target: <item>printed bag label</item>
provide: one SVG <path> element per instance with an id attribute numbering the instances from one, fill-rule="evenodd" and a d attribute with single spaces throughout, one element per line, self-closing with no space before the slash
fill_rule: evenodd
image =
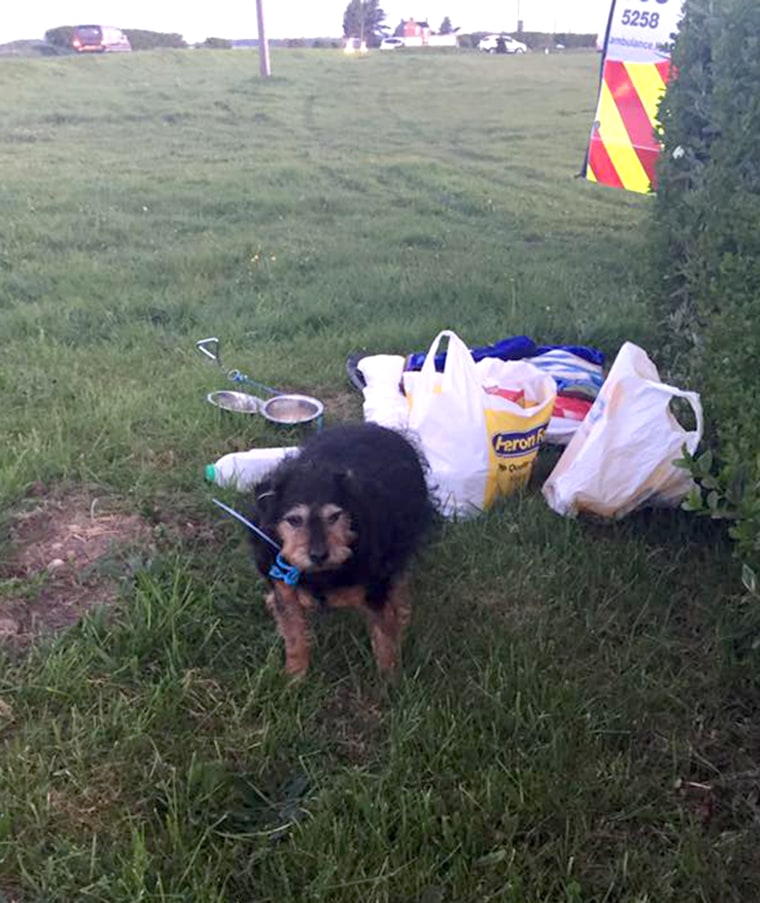
<path id="1" fill-rule="evenodd" d="M 489 475 L 485 491 L 484 508 L 489 507 L 497 496 L 511 494 L 527 484 L 551 415 L 554 399 L 550 399 L 531 416 L 519 416 L 516 412 L 505 410 L 486 410 L 485 415 L 489 441 Z"/>

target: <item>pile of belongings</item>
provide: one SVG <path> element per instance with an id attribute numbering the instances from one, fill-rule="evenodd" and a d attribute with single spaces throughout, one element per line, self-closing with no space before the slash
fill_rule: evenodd
<path id="1" fill-rule="evenodd" d="M 604 354 L 596 348 L 577 345 L 538 345 L 527 336 L 516 336 L 503 339 L 494 344 L 470 349 L 474 362 L 493 357 L 505 361 L 526 361 L 553 377 L 557 387 L 557 397 L 544 441 L 558 445 L 566 445 L 588 413 L 603 384 Z M 426 357 L 426 352 L 416 352 L 405 357 L 398 355 L 351 355 L 346 363 L 350 382 L 364 393 L 364 418 L 394 428 L 405 428 L 408 415 L 408 404 L 403 392 L 403 373 L 421 369 Z M 435 355 L 435 369 L 442 373 L 445 363 L 446 351 Z"/>

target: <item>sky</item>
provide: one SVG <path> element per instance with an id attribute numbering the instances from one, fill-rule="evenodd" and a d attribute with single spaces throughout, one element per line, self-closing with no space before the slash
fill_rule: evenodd
<path id="1" fill-rule="evenodd" d="M 98 24 L 180 33 L 191 43 L 210 37 L 239 38 L 256 37 L 256 0 L 215 0 L 209 3 L 174 0 L 31 0 L 22 3 L 6 0 L 0 20 L 0 43 L 27 38 L 42 38 L 47 29 L 61 25 Z M 380 0 L 391 32 L 401 19 L 427 20 L 436 31 L 445 16 L 465 33 L 473 31 L 516 31 L 518 14 L 528 31 L 597 32 L 604 29 L 611 0 Z M 348 0 L 262 0 L 268 38 L 338 36 L 342 35 L 342 19 Z"/>

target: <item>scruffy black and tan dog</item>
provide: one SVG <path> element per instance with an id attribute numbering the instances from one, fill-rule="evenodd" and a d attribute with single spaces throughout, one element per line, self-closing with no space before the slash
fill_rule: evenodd
<path id="1" fill-rule="evenodd" d="M 406 568 L 432 518 L 433 509 L 427 487 L 424 466 L 415 448 L 400 434 L 371 423 L 336 426 L 314 435 L 295 456 L 287 458 L 256 487 L 253 516 L 257 524 L 282 545 L 282 557 L 302 573 L 296 587 L 268 577 L 276 554 L 258 540 L 253 541 L 258 569 L 273 585 L 267 601 L 285 645 L 287 672 L 302 676 L 308 669 L 310 657 L 309 611 L 321 604 L 331 608 L 357 608 L 366 616 L 377 666 L 383 671 L 393 670 L 398 661 L 401 636 L 411 616 Z"/>

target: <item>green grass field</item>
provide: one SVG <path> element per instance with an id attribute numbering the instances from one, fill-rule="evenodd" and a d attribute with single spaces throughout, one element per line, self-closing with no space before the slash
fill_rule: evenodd
<path id="1" fill-rule="evenodd" d="M 318 624 L 314 670 L 305 685 L 292 688 L 281 674 L 281 651 L 239 529 L 219 516 L 201 479 L 203 466 L 228 450 L 297 440 L 258 420 L 221 415 L 205 403 L 205 393 L 230 383 L 193 349 L 196 339 L 219 335 L 225 363 L 269 384 L 325 398 L 330 421 L 361 417 L 360 396 L 346 383 L 345 358 L 354 349 L 403 353 L 424 349 L 444 326 L 476 345 L 523 332 L 540 341 L 593 343 L 612 356 L 627 338 L 656 351 L 661 337 L 641 285 L 649 200 L 576 180 L 594 114 L 597 55 L 375 54 L 360 61 L 330 51 L 275 51 L 272 80 L 261 82 L 253 53 L 189 52 L 0 62 L 0 627 L 8 633 L 51 598 L 104 602 L 67 631 L 4 643 L 0 697 L 0 899 L 24 901 L 449 901 L 713 903 L 760 900 L 758 844 L 757 614 L 745 606 L 731 550 L 719 529 L 679 512 L 643 512 L 615 525 L 564 520 L 551 513 L 535 488 L 471 522 L 445 525 L 416 566 L 414 619 L 398 684 L 386 687 L 377 676 L 362 625 L 340 615 Z M 127 542 L 68 577 L 18 564 L 25 524 L 49 525 L 77 509 L 80 533 L 117 516 L 134 525 Z"/>

